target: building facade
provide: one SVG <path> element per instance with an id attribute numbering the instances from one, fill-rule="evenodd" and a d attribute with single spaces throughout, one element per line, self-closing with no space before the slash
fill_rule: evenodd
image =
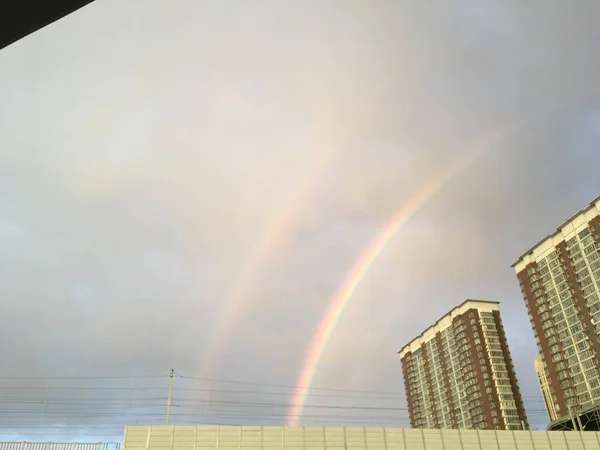
<path id="1" fill-rule="evenodd" d="M 585 209 L 575 215 L 525 254 L 513 265 L 519 281 L 543 364 L 547 370 L 549 390 L 553 411 L 560 418 L 600 403 L 600 253 L 600 196 Z"/>
<path id="2" fill-rule="evenodd" d="M 529 429 L 522 400 L 499 311 L 499 303 L 479 300 L 466 300 L 443 317 L 400 350 L 400 354 L 410 419 L 412 428 L 469 429 L 503 429 L 514 430 Z"/>
<path id="3" fill-rule="evenodd" d="M 540 387 L 550 422 L 557 420 L 559 418 L 556 411 L 552 397 L 550 389 L 549 378 L 549 373 L 547 368 L 540 354 L 534 361 L 534 365 Z"/>

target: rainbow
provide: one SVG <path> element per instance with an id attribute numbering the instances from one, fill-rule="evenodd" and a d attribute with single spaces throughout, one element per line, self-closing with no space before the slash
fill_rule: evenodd
<path id="1" fill-rule="evenodd" d="M 300 181 L 286 200 L 283 208 L 273 217 L 253 250 L 249 259 L 242 267 L 233 284 L 233 288 L 218 315 L 217 320 L 209 339 L 208 347 L 208 353 L 201 368 L 202 376 L 207 379 L 213 376 L 224 347 L 227 343 L 227 339 L 238 322 L 248 304 L 248 299 L 253 288 L 253 284 L 272 254 L 285 243 L 287 233 L 295 218 L 300 205 L 305 204 L 319 185 L 329 177 L 332 168 L 338 160 L 341 154 L 341 150 L 349 136 L 341 136 L 344 132 L 339 125 L 333 111 L 322 109 L 323 116 L 318 121 L 318 135 L 323 148 L 319 158 L 313 166 Z"/>
<path id="2" fill-rule="evenodd" d="M 516 127 L 512 126 L 506 131 L 496 134 L 483 143 L 465 154 L 455 162 L 442 171 L 412 197 L 404 203 L 366 247 L 360 256 L 355 262 L 335 292 L 306 351 L 303 365 L 296 383 L 296 387 L 290 409 L 288 425 L 295 426 L 300 416 L 318 366 L 331 337 L 344 310 L 357 287 L 369 269 L 401 227 L 432 197 L 445 185 L 460 173 L 482 154 L 494 148 L 498 141 L 505 138 Z"/>
<path id="3" fill-rule="evenodd" d="M 224 347 L 236 324 L 248 305 L 247 301 L 252 291 L 255 280 L 268 262 L 270 257 L 284 242 L 289 228 L 295 216 L 294 214 L 299 205 L 307 201 L 314 187 L 327 171 L 331 165 L 330 156 L 298 184 L 296 188 L 286 200 L 285 205 L 268 225 L 251 253 L 251 256 L 241 269 L 233 284 L 233 288 L 218 315 L 217 322 L 209 339 L 209 353 L 202 369 L 203 377 L 213 377 L 216 366 Z"/>

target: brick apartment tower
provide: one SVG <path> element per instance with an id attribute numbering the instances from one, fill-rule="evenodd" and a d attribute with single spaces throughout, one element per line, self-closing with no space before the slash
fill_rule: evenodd
<path id="1" fill-rule="evenodd" d="M 542 362 L 548 377 L 548 388 L 552 405 L 548 411 L 550 417 L 566 418 L 570 410 L 574 413 L 600 402 L 600 253 L 600 196 L 585 209 L 579 212 L 522 256 L 513 266 L 517 275 L 530 318 Z"/>
<path id="2" fill-rule="evenodd" d="M 558 419 L 558 416 L 554 404 L 550 390 L 549 372 L 543 361 L 542 356 L 537 356 L 534 362 L 534 365 L 538 379 L 539 384 L 541 389 L 543 398 L 550 421 L 554 421 Z"/>
<path id="3" fill-rule="evenodd" d="M 443 317 L 400 350 L 400 354 L 411 426 L 415 428 L 507 429 L 517 430 L 529 428 L 499 311 L 498 302 L 475 300 L 466 300 Z"/>

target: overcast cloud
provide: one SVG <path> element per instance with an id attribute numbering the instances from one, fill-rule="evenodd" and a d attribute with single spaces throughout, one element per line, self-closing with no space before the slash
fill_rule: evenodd
<path id="1" fill-rule="evenodd" d="M 547 422 L 533 369 L 536 347 L 511 264 L 525 251 L 600 193 L 600 57 L 600 2 L 478 1 L 262 1 L 192 2 L 99 0 L 0 52 L 0 377 L 167 375 L 172 368 L 182 376 L 261 383 L 249 385 L 176 378 L 172 423 L 285 423 L 287 408 L 255 403 L 290 403 L 289 389 L 264 385 L 295 385 L 309 343 L 333 293 L 367 243 L 404 203 L 473 147 L 503 129 L 514 129 L 431 197 L 394 238 L 365 277 L 340 320 L 313 381 L 315 387 L 397 393 L 393 395 L 315 391 L 306 402 L 311 405 L 380 407 L 384 410 L 305 408 L 301 423 L 408 425 L 397 350 L 465 297 L 499 300 L 531 426 L 543 428 Z M 0 396 L 5 439 L 82 439 L 78 432 L 103 440 L 118 439 L 126 422 L 162 423 L 166 401 L 167 379 L 0 379 Z M 252 271 L 242 311 L 223 341 L 209 342 L 224 306 L 263 240 L 271 249 Z M 70 431 L 41 429 L 53 424 L 70 423 Z M 53 399 L 42 407 L 22 399 Z M 210 345 L 219 346 L 209 366 Z"/>

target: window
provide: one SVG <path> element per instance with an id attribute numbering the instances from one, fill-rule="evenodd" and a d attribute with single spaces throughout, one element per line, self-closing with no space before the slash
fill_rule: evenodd
<path id="1" fill-rule="evenodd" d="M 587 297 L 589 295 L 590 295 L 596 291 L 594 290 L 596 290 L 594 285 L 590 285 L 592 286 L 586 287 L 587 288 L 583 289 L 583 293 L 584 297 Z"/>
<path id="2" fill-rule="evenodd" d="M 565 290 L 561 292 L 560 291 L 559 297 L 560 295 L 561 300 L 565 300 L 566 299 L 571 298 L 571 294 L 569 290 Z"/>
<path id="3" fill-rule="evenodd" d="M 584 403 L 590 400 L 590 396 L 589 393 L 586 392 L 579 395 L 578 399 L 580 403 Z"/>
<path id="4" fill-rule="evenodd" d="M 588 370 L 585 372 L 585 376 L 588 380 L 595 379 L 598 377 L 598 373 L 595 368 L 594 369 Z"/>
<path id="5" fill-rule="evenodd" d="M 591 236 L 588 236 L 584 239 L 582 239 L 580 248 L 581 247 L 586 247 L 593 241 Z"/>
<path id="6" fill-rule="evenodd" d="M 567 323 L 568 321 L 569 325 L 574 325 L 578 323 L 579 321 L 579 319 L 577 315 L 572 315 L 567 318 Z"/>
<path id="7" fill-rule="evenodd" d="M 589 359 L 587 360 L 582 362 L 581 365 L 584 369 L 588 369 L 594 367 L 594 361 L 593 359 Z"/>
<path id="8" fill-rule="evenodd" d="M 572 356 L 567 359 L 567 364 L 570 366 L 574 366 L 578 364 L 579 362 L 577 356 Z"/>

